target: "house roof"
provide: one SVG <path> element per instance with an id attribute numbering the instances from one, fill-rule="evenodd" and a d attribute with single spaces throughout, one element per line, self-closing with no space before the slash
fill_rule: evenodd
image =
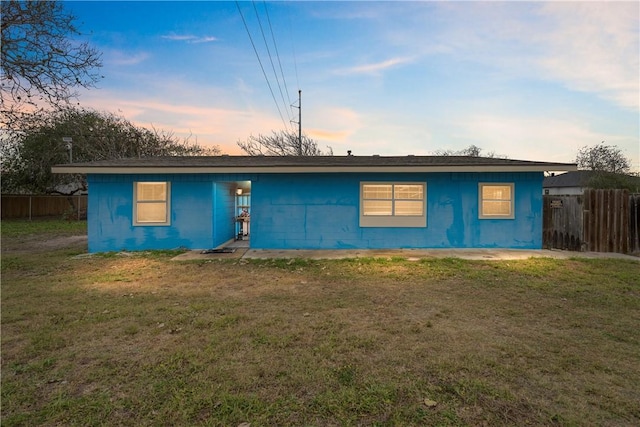
<path id="1" fill-rule="evenodd" d="M 568 163 L 554 163 L 494 158 L 458 156 L 283 156 L 221 156 L 156 157 L 120 159 L 57 165 L 52 167 L 52 173 L 122 174 L 131 173 L 141 174 L 162 173 L 307 173 L 372 172 L 478 172 L 489 171 L 498 172 L 559 171 L 576 170 L 576 165 Z"/>
<path id="2" fill-rule="evenodd" d="M 543 181 L 543 188 L 570 187 L 584 187 L 588 186 L 589 180 L 594 174 L 594 172 L 589 170 L 580 170 L 578 171 L 571 171 L 566 173 L 545 177 Z"/>
<path id="3" fill-rule="evenodd" d="M 593 186 L 595 184 L 597 188 L 615 188 L 610 185 L 618 186 L 616 188 L 621 188 L 636 189 L 640 188 L 640 177 L 629 175 L 619 174 L 589 170 L 580 170 L 578 171 L 572 171 L 565 173 L 544 178 L 543 184 L 543 188 L 560 188 L 573 187 L 584 188 Z M 603 179 L 608 182 L 602 182 Z M 602 187 L 603 183 L 607 185 Z M 598 177 L 600 182 L 598 183 Z"/>

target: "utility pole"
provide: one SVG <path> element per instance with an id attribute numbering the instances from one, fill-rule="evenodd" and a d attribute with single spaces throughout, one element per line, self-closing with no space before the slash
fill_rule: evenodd
<path id="1" fill-rule="evenodd" d="M 301 105 L 301 90 L 298 91 L 299 95 L 299 111 L 298 132 L 298 144 L 299 142 L 298 151 L 298 155 L 302 157 L 302 135 L 301 114 L 301 110 L 302 112 Z"/>
<path id="2" fill-rule="evenodd" d="M 301 110 L 302 112 L 301 105 L 301 90 L 298 90 L 298 96 L 299 94 L 298 102 L 298 106 L 296 107 L 293 103 L 291 106 L 292 108 L 298 108 L 299 110 L 299 115 L 297 125 L 298 123 L 298 142 L 297 153 L 298 157 L 303 155 L 302 137 Z M 297 123 L 293 120 L 289 121 L 292 123 Z"/>
<path id="3" fill-rule="evenodd" d="M 72 148 L 72 138 L 70 137 L 63 137 L 62 139 L 65 144 L 65 148 L 68 150 L 69 154 L 69 162 L 70 164 L 73 163 Z"/>

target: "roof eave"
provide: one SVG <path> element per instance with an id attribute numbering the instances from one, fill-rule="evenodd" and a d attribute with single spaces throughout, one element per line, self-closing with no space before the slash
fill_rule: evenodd
<path id="1" fill-rule="evenodd" d="M 394 173 L 458 172 L 533 172 L 556 171 L 569 171 L 578 170 L 574 164 L 565 164 L 549 163 L 547 164 L 523 165 L 440 165 L 418 166 L 282 166 L 278 167 L 258 166 L 226 166 L 222 167 L 208 166 L 150 166 L 146 167 L 138 166 L 87 166 L 61 165 L 52 167 L 52 173 L 99 174 L 203 174 L 228 173 L 361 173 L 365 172 Z"/>

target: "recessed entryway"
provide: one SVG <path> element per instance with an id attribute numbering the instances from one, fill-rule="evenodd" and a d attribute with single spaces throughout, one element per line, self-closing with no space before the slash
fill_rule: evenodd
<path id="1" fill-rule="evenodd" d="M 235 193 L 234 220 L 234 243 L 233 247 L 250 247 L 249 243 L 251 231 L 251 181 L 240 181 L 236 183 Z"/>

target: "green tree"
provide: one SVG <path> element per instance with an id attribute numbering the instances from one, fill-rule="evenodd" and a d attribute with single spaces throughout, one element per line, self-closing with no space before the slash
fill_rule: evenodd
<path id="1" fill-rule="evenodd" d="M 158 156 L 181 156 L 214 155 L 221 154 L 218 147 L 209 148 L 190 142 L 189 138 L 180 140 L 170 132 L 136 126 L 123 117 L 110 113 L 85 109 L 65 108 L 43 115 L 39 122 L 26 130 L 6 134 L 0 146 L 2 157 L 2 192 L 24 192 L 72 194 L 87 187 L 84 176 L 52 174 L 51 167 L 56 164 L 125 158 L 136 158 Z M 70 143 L 66 142 L 67 137 L 71 139 Z"/>
<path id="2" fill-rule="evenodd" d="M 264 135 L 260 134 L 256 136 L 251 135 L 246 141 L 238 141 L 237 144 L 247 155 L 254 156 L 266 155 L 269 156 L 311 156 L 334 155 L 330 146 L 327 151 L 322 151 L 314 140 L 303 134 L 301 140 L 296 133 L 284 131 L 273 131 L 271 135 Z"/>
<path id="3" fill-rule="evenodd" d="M 77 97 L 76 89 L 94 87 L 100 77 L 94 70 L 102 66 L 100 53 L 85 43 L 76 42 L 74 38 L 81 34 L 75 24 L 76 17 L 65 10 L 61 2 L 51 1 L 26 1 L 5 0 L 1 2 L 1 23 L 0 124 L 6 129 L 23 129 L 27 120 L 36 119 L 43 109 L 65 105 Z"/>
<path id="4" fill-rule="evenodd" d="M 596 189 L 626 189 L 634 193 L 640 193 L 640 177 L 631 175 L 599 171 L 596 171 L 588 180 L 588 187 Z"/>
<path id="5" fill-rule="evenodd" d="M 630 170 L 631 166 L 631 162 L 622 152 L 617 146 L 605 145 L 603 140 L 601 143 L 593 146 L 584 146 L 578 150 L 576 161 L 579 169 L 590 170 L 600 172 L 608 172 L 616 174 L 627 174 Z"/>

